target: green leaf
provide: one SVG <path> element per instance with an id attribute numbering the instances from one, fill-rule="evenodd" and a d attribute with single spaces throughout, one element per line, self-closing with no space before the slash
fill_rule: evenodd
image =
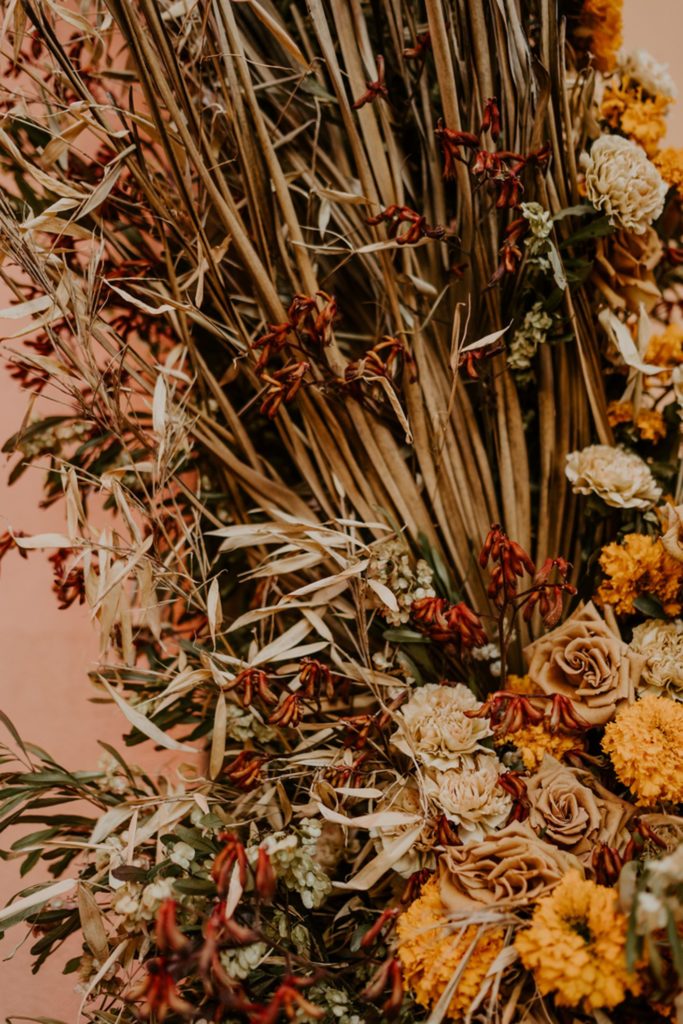
<path id="1" fill-rule="evenodd" d="M 574 216 L 576 217 L 585 216 L 594 212 L 594 206 L 587 204 L 581 204 L 562 209 L 551 218 L 553 222 L 559 221 L 569 216 Z"/>
<path id="2" fill-rule="evenodd" d="M 177 879 L 173 886 L 176 891 L 181 894 L 192 895 L 215 895 L 216 891 L 216 887 L 214 882 L 207 879 L 193 878 Z"/>
<path id="3" fill-rule="evenodd" d="M 598 217 L 598 218 L 576 232 L 561 243 L 560 248 L 571 247 L 580 242 L 599 237 L 603 237 L 615 231 L 614 226 L 610 223 L 608 217 Z"/>
<path id="4" fill-rule="evenodd" d="M 657 598 L 650 594 L 642 594 L 634 599 L 634 606 L 644 615 L 651 618 L 661 619 L 666 618 L 666 613 Z"/>
<path id="5" fill-rule="evenodd" d="M 420 633 L 406 628 L 397 628 L 393 629 L 388 629 L 383 632 L 383 639 L 395 643 L 427 644 L 430 643 L 429 639 Z"/>

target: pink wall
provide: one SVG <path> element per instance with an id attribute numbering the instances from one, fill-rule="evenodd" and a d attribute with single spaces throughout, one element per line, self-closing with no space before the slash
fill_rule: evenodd
<path id="1" fill-rule="evenodd" d="M 69 768 L 95 766 L 101 752 L 96 739 L 117 743 L 122 728 L 116 711 L 89 702 L 89 685 L 86 674 L 96 654 L 94 636 L 83 608 L 59 612 L 50 590 L 51 572 L 44 553 L 36 552 L 25 563 L 13 552 L 5 559 L 0 577 L 0 649 L 2 653 L 2 674 L 0 678 L 0 705 L 25 737 L 47 748 Z M 0 962 L 0 1015 L 48 1016 L 68 1021 L 75 1020 L 79 998 L 73 991 L 74 979 L 61 977 L 57 963 L 48 963 L 36 978 L 30 974 L 26 943 L 12 960 Z M 646 48 L 659 59 L 669 62 L 682 96 L 671 117 L 670 144 L 683 146 L 683 66 L 680 56 L 680 41 L 683 36 L 683 3 L 679 0 L 625 0 L 627 48 Z M 11 490 L 6 486 L 7 466 L 0 463 L 0 533 L 9 525 L 32 533 L 63 529 L 60 508 L 40 511 L 41 482 L 39 473 L 30 470 Z M 5 373 L 0 371 L 0 442 L 16 430 L 24 412 L 24 397 Z M 16 865 L 0 863 L 0 906 L 16 888 Z M 0 942 L 0 958 L 8 958 L 25 933 L 19 928 Z"/>

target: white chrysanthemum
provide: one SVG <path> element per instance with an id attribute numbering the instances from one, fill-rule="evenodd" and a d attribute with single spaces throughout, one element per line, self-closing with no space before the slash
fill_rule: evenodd
<path id="1" fill-rule="evenodd" d="M 623 79 L 630 79 L 653 96 L 659 95 L 674 100 L 679 92 L 669 72 L 669 65 L 658 61 L 647 51 L 640 49 L 627 53 L 621 50 L 617 58 L 617 69 Z"/>
<path id="2" fill-rule="evenodd" d="M 630 645 L 631 649 L 645 659 L 638 688 L 661 696 L 665 694 L 676 700 L 683 701 L 683 621 L 649 620 L 635 627 Z"/>
<path id="3" fill-rule="evenodd" d="M 512 808 L 512 797 L 499 786 L 499 779 L 503 766 L 496 756 L 479 754 L 472 765 L 466 765 L 461 769 L 430 774 L 425 781 L 425 792 L 439 809 L 443 813 L 458 826 L 458 835 L 464 843 L 481 841 L 487 835 L 504 826 Z"/>
<path id="4" fill-rule="evenodd" d="M 427 684 L 415 690 L 410 699 L 395 715 L 398 728 L 391 739 L 392 745 L 424 766 L 442 771 L 458 767 L 464 759 L 471 759 L 476 752 L 485 749 L 481 741 L 492 734 L 488 719 L 470 718 L 464 712 L 476 710 L 482 705 L 465 685 L 459 683 L 454 686 Z"/>
<path id="5" fill-rule="evenodd" d="M 667 187 L 657 169 L 640 146 L 621 136 L 604 134 L 594 142 L 589 155 L 583 158 L 587 196 L 595 207 L 607 215 L 611 223 L 640 235 L 662 213 Z"/>
<path id="6" fill-rule="evenodd" d="M 611 507 L 647 509 L 653 506 L 661 497 L 661 490 L 657 485 L 647 464 L 637 455 L 622 448 L 605 445 L 592 445 L 567 455 L 566 474 L 575 493 L 586 494 L 595 494 Z"/>

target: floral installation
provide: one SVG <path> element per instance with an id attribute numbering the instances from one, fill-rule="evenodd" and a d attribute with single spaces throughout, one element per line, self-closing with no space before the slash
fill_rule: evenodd
<path id="1" fill-rule="evenodd" d="M 647 53 L 623 51 L 621 0 L 306 3 L 98 0 L 72 8 L 26 0 L 3 4 L 0 148 L 3 355 L 28 408 L 5 447 L 14 481 L 30 468 L 42 472 L 54 532 L 32 536 L 15 522 L 0 536 L 0 558 L 48 558 L 59 608 L 86 605 L 101 640 L 90 683 L 123 731 L 97 765 L 64 766 L 3 715 L 0 828 L 18 892 L 0 911 L 0 929 L 29 942 L 35 967 L 60 959 L 92 1024 L 461 1022 L 476 1024 L 683 1024 L 683 314 L 683 151 L 665 144 L 666 119 L 677 93 L 670 71 Z"/>

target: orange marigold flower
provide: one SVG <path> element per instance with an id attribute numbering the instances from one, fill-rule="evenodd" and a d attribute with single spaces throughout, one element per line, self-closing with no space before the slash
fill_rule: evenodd
<path id="1" fill-rule="evenodd" d="M 683 802 L 683 706 L 667 698 L 649 694 L 620 710 L 613 721 L 606 726 L 602 744 L 603 749 L 610 757 L 618 778 L 636 796 L 636 803 L 641 806 L 651 806 L 662 801 Z"/>
<path id="2" fill-rule="evenodd" d="M 640 987 L 639 978 L 627 970 L 626 953 L 627 918 L 619 909 L 616 891 L 582 878 L 578 871 L 572 869 L 552 892 L 539 900 L 529 928 L 517 933 L 515 944 L 525 967 L 533 972 L 539 990 L 542 995 L 553 993 L 557 1006 L 581 1007 L 586 1013 L 602 1008 L 612 1008 L 620 1004 L 629 993 L 637 994 Z"/>
<path id="3" fill-rule="evenodd" d="M 638 413 L 635 419 L 635 426 L 641 438 L 655 443 L 666 437 L 666 425 L 663 415 L 660 411 L 653 409 L 641 409 Z"/>
<path id="4" fill-rule="evenodd" d="M 615 427 L 625 423 L 629 423 L 633 421 L 633 403 L 626 401 L 611 401 L 608 405 L 606 410 L 608 422 L 610 426 Z"/>
<path id="5" fill-rule="evenodd" d="M 634 415 L 633 403 L 626 401 L 611 401 L 607 407 L 607 418 L 610 426 L 615 427 L 624 424 L 633 423 L 642 439 L 657 442 L 666 436 L 666 425 L 662 413 L 654 409 L 642 409 Z"/>
<path id="6" fill-rule="evenodd" d="M 535 688 L 527 674 L 521 676 L 512 674 L 507 674 L 505 681 L 505 689 L 520 694 L 530 694 L 534 692 L 538 692 L 538 688 Z"/>
<path id="7" fill-rule="evenodd" d="M 549 725 L 546 721 L 536 724 L 526 724 L 512 733 L 496 735 L 494 742 L 496 746 L 511 744 L 517 748 L 525 768 L 530 771 L 535 771 L 540 765 L 546 753 L 561 761 L 565 754 L 583 746 L 582 741 L 575 735 L 559 732 L 551 732 Z"/>
<path id="8" fill-rule="evenodd" d="M 574 34 L 585 41 L 593 56 L 596 67 L 603 72 L 612 70 L 615 66 L 617 53 L 622 43 L 623 21 L 622 12 L 623 0 L 585 0 L 580 15 L 580 25 Z"/>
<path id="9" fill-rule="evenodd" d="M 660 333 L 652 336 L 649 341 L 645 357 L 645 362 L 665 367 L 677 365 L 683 363 L 683 326 L 673 322 Z"/>
<path id="10" fill-rule="evenodd" d="M 681 197 L 683 197 L 683 149 L 679 148 L 667 148 L 660 151 L 653 160 L 662 177 L 669 185 L 674 186 Z"/>
<path id="11" fill-rule="evenodd" d="M 642 89 L 626 89 L 611 82 L 606 88 L 600 107 L 600 117 L 613 128 L 618 130 L 641 146 L 651 158 L 656 154 L 660 144 L 666 133 L 666 117 L 670 103 L 669 98 L 661 95 L 653 97 L 643 98 Z"/>
<path id="12" fill-rule="evenodd" d="M 504 945 L 504 929 L 496 928 L 486 931 L 477 939 L 480 926 L 472 925 L 463 930 L 461 922 L 450 923 L 448 912 L 441 901 L 438 880 L 432 877 L 424 886 L 420 895 L 398 919 L 396 929 L 399 944 L 396 952 L 401 963 L 405 989 L 412 992 L 419 1005 L 430 1009 L 436 1004 L 462 962 L 467 957 L 462 974 L 454 991 L 446 1016 L 455 1020 L 461 1020 L 479 992 L 489 969 Z"/>
<path id="13" fill-rule="evenodd" d="M 659 538 L 634 533 L 626 535 L 623 544 L 612 542 L 603 548 L 600 557 L 600 565 L 606 578 L 599 588 L 597 596 L 599 602 L 613 606 L 618 615 L 629 615 L 635 611 L 634 600 L 641 595 L 651 595 L 659 601 L 667 615 L 674 616 L 682 612 L 681 591 L 683 587 L 683 565 L 668 554 Z"/>

